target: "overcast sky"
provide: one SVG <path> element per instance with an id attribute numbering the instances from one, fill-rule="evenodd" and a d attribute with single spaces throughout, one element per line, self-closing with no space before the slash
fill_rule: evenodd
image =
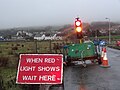
<path id="1" fill-rule="evenodd" d="M 120 0 L 0 0 L 0 29 L 5 28 L 23 27 L 34 26 L 39 26 L 56 25 L 71 24 L 74 22 L 74 18 L 78 15 L 83 22 L 102 21 L 106 21 L 105 18 L 107 17 L 111 19 L 109 20 L 116 22 L 120 22 Z"/>

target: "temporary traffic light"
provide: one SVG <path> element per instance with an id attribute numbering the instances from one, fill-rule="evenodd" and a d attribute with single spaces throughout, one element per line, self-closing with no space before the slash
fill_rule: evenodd
<path id="1" fill-rule="evenodd" d="M 82 24 L 81 20 L 78 19 L 80 18 L 76 18 L 75 25 L 75 29 L 77 36 L 78 39 L 82 39 L 83 38 L 82 31 Z"/>

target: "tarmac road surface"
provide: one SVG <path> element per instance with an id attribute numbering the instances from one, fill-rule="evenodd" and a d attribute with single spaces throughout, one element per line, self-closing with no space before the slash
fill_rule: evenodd
<path id="1" fill-rule="evenodd" d="M 107 48 L 107 57 L 109 62 L 110 68 L 104 68 L 100 66 L 97 64 L 93 64 L 89 62 L 87 65 L 87 66 L 85 69 L 82 65 L 78 64 L 73 66 L 65 67 L 64 70 L 64 87 L 63 89 L 62 85 L 55 86 L 51 87 L 51 89 L 49 90 L 120 90 L 120 50 L 118 50 Z"/>
<path id="2" fill-rule="evenodd" d="M 64 77 L 64 90 L 120 90 L 120 51 L 118 50 L 107 48 L 107 56 L 109 63 L 111 67 L 109 68 L 105 68 L 101 67 L 98 65 L 97 64 L 93 64 L 89 63 L 85 69 L 83 66 L 79 65 L 68 67 L 65 68 Z"/>

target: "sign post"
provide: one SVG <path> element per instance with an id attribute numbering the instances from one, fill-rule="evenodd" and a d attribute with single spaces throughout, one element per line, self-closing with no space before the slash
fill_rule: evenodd
<path id="1" fill-rule="evenodd" d="M 21 84 L 62 84 L 63 70 L 63 55 L 61 54 L 21 54 L 20 57 L 18 69 L 16 83 Z"/>

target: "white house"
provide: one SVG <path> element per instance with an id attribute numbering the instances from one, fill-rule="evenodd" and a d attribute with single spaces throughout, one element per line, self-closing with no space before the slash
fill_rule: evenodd
<path id="1" fill-rule="evenodd" d="M 45 34 L 41 35 L 43 34 L 38 34 L 34 36 L 34 39 L 39 40 L 44 40 L 45 38 Z"/>
<path id="2" fill-rule="evenodd" d="M 35 35 L 34 39 L 41 40 L 62 40 L 62 36 L 58 35 L 59 34 L 50 34 L 52 35 L 48 34 L 44 34 L 40 35 L 42 34 L 39 34 Z"/>
<path id="3" fill-rule="evenodd" d="M 62 40 L 62 36 L 59 34 L 54 34 L 53 39 L 54 40 Z"/>
<path id="4" fill-rule="evenodd" d="M 25 35 L 32 36 L 34 34 L 24 31 L 18 31 L 16 35 L 17 36 L 25 34 Z"/>

